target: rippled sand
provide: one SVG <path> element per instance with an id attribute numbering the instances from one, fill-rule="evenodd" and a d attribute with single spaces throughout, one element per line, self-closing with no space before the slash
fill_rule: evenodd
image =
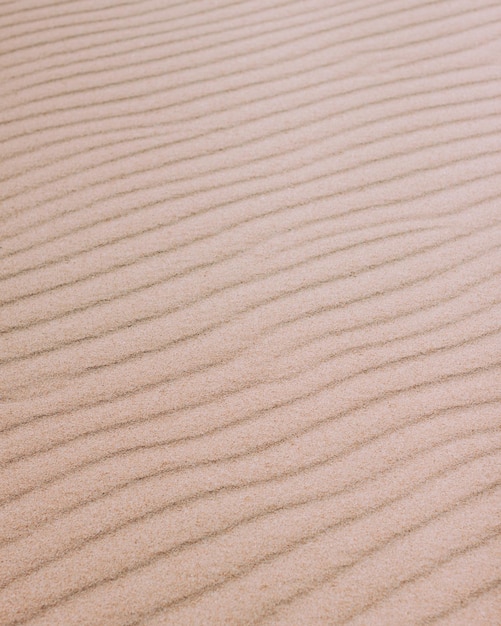
<path id="1" fill-rule="evenodd" d="M 501 622 L 501 10 L 500 2 L 372 0 L 186 0 L 9 0 L 0 5 L 0 623 L 45 626 L 169 625 L 354 626 L 498 626 Z"/>

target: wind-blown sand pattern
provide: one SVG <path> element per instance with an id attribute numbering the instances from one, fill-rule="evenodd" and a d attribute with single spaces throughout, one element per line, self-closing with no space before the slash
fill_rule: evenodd
<path id="1" fill-rule="evenodd" d="M 3 0 L 0 6 L 0 140 L 1 144 L 0 325 L 0 624 L 5 625 L 208 625 L 496 626 L 501 624 L 501 7 L 500 1 L 337 0 L 172 0 Z"/>

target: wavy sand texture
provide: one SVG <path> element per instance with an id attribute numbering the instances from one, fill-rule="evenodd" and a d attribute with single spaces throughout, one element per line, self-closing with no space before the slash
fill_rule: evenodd
<path id="1" fill-rule="evenodd" d="M 0 624 L 36 626 L 246 626 L 408 626 L 497 626 L 501 625 L 501 6 L 499 0 L 181 0 L 2 0 L 0 7 L 0 344 Z"/>

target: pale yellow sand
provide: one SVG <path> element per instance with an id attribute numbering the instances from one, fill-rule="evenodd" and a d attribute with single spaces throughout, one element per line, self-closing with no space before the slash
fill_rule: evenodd
<path id="1" fill-rule="evenodd" d="M 186 0 L 8 0 L 0 4 L 0 349 L 0 624 L 58 625 L 381 625 L 500 626 L 501 620 L 501 9 L 500 1 L 339 0 Z"/>

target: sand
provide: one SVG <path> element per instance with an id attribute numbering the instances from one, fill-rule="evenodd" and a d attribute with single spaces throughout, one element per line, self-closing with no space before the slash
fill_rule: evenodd
<path id="1" fill-rule="evenodd" d="M 8 0 L 0 6 L 0 623 L 54 626 L 146 625 L 379 626 L 499 626 L 501 621 L 501 6 L 500 2 L 389 0 L 186 0 Z"/>

